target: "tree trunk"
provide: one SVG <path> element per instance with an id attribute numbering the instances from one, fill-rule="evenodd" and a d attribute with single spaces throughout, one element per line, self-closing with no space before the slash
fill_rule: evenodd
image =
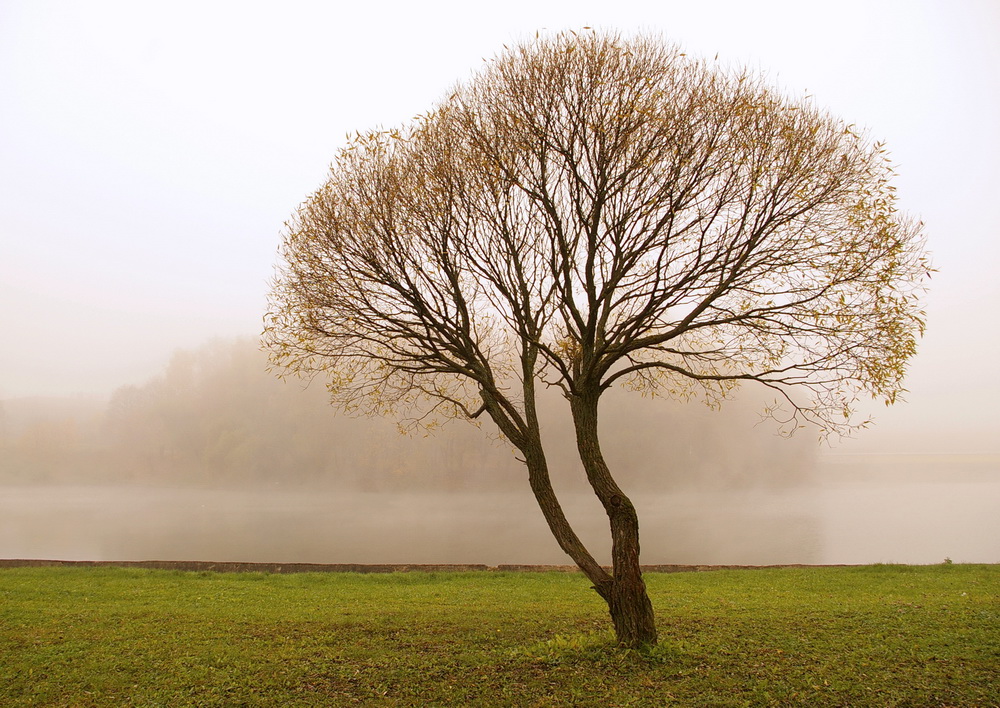
<path id="1" fill-rule="evenodd" d="M 534 496 L 552 533 L 560 547 L 576 564 L 594 585 L 595 590 L 607 599 L 606 590 L 612 582 L 612 578 L 589 552 L 574 531 L 567 520 L 552 486 L 546 462 L 540 442 L 536 444 L 530 444 L 523 450 L 529 474 L 529 482 Z"/>
<path id="2" fill-rule="evenodd" d="M 657 635 L 653 610 L 641 572 L 638 519 L 632 502 L 619 487 L 611 475 L 600 448 L 597 423 L 597 407 L 599 395 L 596 391 L 570 397 L 570 402 L 576 434 L 578 451 L 589 482 L 604 507 L 609 518 L 612 540 L 612 576 L 605 587 L 595 587 L 607 602 L 619 644 L 634 648 L 657 644 Z"/>
<path id="3" fill-rule="evenodd" d="M 486 409 L 503 434 L 522 452 L 528 472 L 530 487 L 549 528 L 560 547 L 585 574 L 602 597 L 608 599 L 607 589 L 611 583 L 611 577 L 593 557 L 573 530 L 562 509 L 551 483 L 535 408 L 533 378 L 525 377 L 524 391 L 525 397 L 525 418 L 515 422 L 499 403 L 499 395 L 494 391 L 482 390 L 482 397 Z M 530 359 L 526 365 L 528 371 L 533 364 L 534 359 Z"/>
<path id="4" fill-rule="evenodd" d="M 636 648 L 655 644 L 657 640 L 653 611 L 639 567 L 638 521 L 633 505 L 611 477 L 597 443 L 596 396 L 592 404 L 582 405 L 574 399 L 572 406 L 581 458 L 591 484 L 604 505 L 611 522 L 613 571 L 610 576 L 592 556 L 569 524 L 552 487 L 534 407 L 533 379 L 525 377 L 525 418 L 516 421 L 502 408 L 498 392 L 483 390 L 482 395 L 485 407 L 502 432 L 524 455 L 531 489 L 549 527 L 560 547 L 577 565 L 593 584 L 594 589 L 607 602 L 618 641 L 625 646 Z"/>

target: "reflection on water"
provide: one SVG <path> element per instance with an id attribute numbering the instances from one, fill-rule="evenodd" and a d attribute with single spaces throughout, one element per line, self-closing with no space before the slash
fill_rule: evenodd
<path id="1" fill-rule="evenodd" d="M 173 489 L 120 487 L 0 487 L 0 557 L 84 560 L 188 560 L 339 563 L 565 563 L 529 493 L 374 494 L 315 491 Z M 811 483 L 785 489 L 735 489 L 635 495 L 642 528 L 644 563 L 759 564 L 798 563 L 936 563 L 948 557 L 957 562 L 1000 562 L 1000 466 L 997 458 L 914 460 L 860 457 L 829 458 Z M 588 495 L 569 495 L 565 501 L 566 512 L 586 542 L 604 563 L 609 557 L 606 526 L 598 503 Z"/>

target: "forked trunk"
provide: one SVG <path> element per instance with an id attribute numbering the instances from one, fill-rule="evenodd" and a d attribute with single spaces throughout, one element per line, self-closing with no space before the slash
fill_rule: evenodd
<path id="1" fill-rule="evenodd" d="M 594 585 L 595 589 L 604 597 L 608 599 L 603 589 L 612 584 L 612 578 L 591 555 L 574 531 L 567 520 L 552 486 L 545 458 L 540 443 L 531 443 L 523 450 L 529 474 L 529 482 L 534 496 L 553 535 L 561 548 L 576 564 Z"/>
<path id="2" fill-rule="evenodd" d="M 505 436 L 523 453 L 532 492 L 554 537 L 562 550 L 566 552 L 597 588 L 609 581 L 610 577 L 589 552 L 574 531 L 567 520 L 552 486 L 541 438 L 535 403 L 534 379 L 531 375 L 536 358 L 534 351 L 528 351 L 523 355 L 524 379 L 524 418 L 515 421 L 501 403 L 502 397 L 496 389 L 482 389 L 481 394 L 485 409 Z"/>
<path id="3" fill-rule="evenodd" d="M 619 487 L 611 475 L 600 448 L 597 430 L 597 409 L 598 395 L 576 395 L 570 400 L 576 434 L 579 455 L 592 488 L 604 507 L 609 518 L 612 540 L 612 576 L 604 587 L 596 588 L 608 603 L 619 644 L 635 648 L 657 644 L 657 635 L 653 610 L 641 572 L 638 518 L 632 502 Z"/>
<path id="4" fill-rule="evenodd" d="M 613 573 L 609 575 L 591 555 L 568 522 L 553 489 L 541 441 L 530 378 L 526 378 L 525 391 L 526 420 L 518 428 L 500 408 L 497 397 L 484 391 L 483 398 L 486 409 L 502 431 L 524 455 L 532 491 L 550 529 L 562 550 L 567 553 L 593 584 L 594 588 L 607 603 L 618 640 L 622 645 L 636 648 L 655 644 L 657 640 L 653 611 L 640 570 L 637 515 L 631 502 L 614 483 L 601 456 L 596 434 L 596 400 L 594 405 L 592 424 L 585 410 L 578 416 L 575 404 L 573 412 L 576 423 L 578 440 L 589 441 L 580 445 L 580 455 L 590 481 L 609 514 L 612 538 Z M 580 434 L 592 428 L 594 434 Z"/>

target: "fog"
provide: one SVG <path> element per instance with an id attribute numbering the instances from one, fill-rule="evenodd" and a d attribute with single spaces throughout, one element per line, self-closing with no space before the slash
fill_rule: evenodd
<path id="1" fill-rule="evenodd" d="M 434 433 L 401 434 L 395 421 L 339 416 L 329 407 L 322 386 L 280 381 L 265 372 L 264 358 L 253 339 L 233 339 L 175 353 L 161 374 L 141 384 L 119 388 L 108 398 L 10 398 L 0 404 L 0 557 L 87 560 L 185 560 L 341 563 L 568 563 L 548 531 L 528 488 L 525 470 L 496 432 L 455 420 Z M 830 455 L 809 432 L 786 440 L 758 416 L 763 400 L 744 395 L 717 412 L 701 406 L 611 392 L 601 410 L 603 443 L 612 469 L 639 509 L 644 563 L 754 564 L 977 561 L 1000 562 L 1000 523 L 994 510 L 1000 494 L 1000 455 Z M 609 560 L 607 521 L 578 467 L 564 401 L 552 394 L 543 401 L 544 427 L 554 481 L 572 524 L 599 559 Z"/>
<path id="2" fill-rule="evenodd" d="M 431 438 L 398 436 L 393 422 L 334 417 L 317 386 L 304 393 L 264 375 L 252 343 L 224 341 L 165 360 L 171 351 L 211 337 L 258 332 L 282 222 L 321 181 L 346 132 L 399 124 L 424 111 L 501 47 L 542 32 L 589 27 L 662 33 L 692 55 L 761 69 L 787 95 L 806 95 L 886 143 L 898 168 L 899 207 L 924 221 L 937 272 L 927 298 L 928 330 L 908 373 L 906 402 L 874 412 L 877 426 L 834 449 L 817 448 L 810 433 L 786 442 L 756 420 L 757 400 L 740 400 L 720 413 L 623 396 L 610 399 L 602 412 L 606 451 L 620 480 L 640 508 L 644 562 L 831 562 L 1000 560 L 998 518 L 1000 463 L 1000 378 L 990 375 L 1000 354 L 997 320 L 1000 211 L 988 208 L 1000 188 L 1000 42 L 1000 9 L 987 0 L 948 3 L 848 0 L 835 6 L 779 0 L 755 2 L 506 2 L 501 13 L 487 3 L 389 4 L 374 23 L 365 5 L 306 1 L 284 4 L 84 2 L 0 2 L 0 415 L 0 556 L 349 561 L 563 562 L 528 493 L 524 470 L 489 432 L 455 422 Z M 607 548 L 603 514 L 582 484 L 557 399 L 546 402 L 556 482 L 575 523 L 595 550 Z"/>

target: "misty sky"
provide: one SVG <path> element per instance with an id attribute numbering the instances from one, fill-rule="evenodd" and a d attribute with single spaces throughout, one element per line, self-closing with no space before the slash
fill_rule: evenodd
<path id="1" fill-rule="evenodd" d="M 540 30 L 593 28 L 656 31 L 695 54 L 760 68 L 790 95 L 812 94 L 822 106 L 887 142 L 897 167 L 901 208 L 923 218 L 937 269 L 928 298 L 929 329 L 911 371 L 907 404 L 876 412 L 880 425 L 840 449 L 931 452 L 1000 452 L 1000 384 L 994 371 L 1000 356 L 1000 209 L 1000 4 L 996 0 L 788 2 L 766 1 L 518 1 L 501 3 L 178 2 L 3 0 L 0 4 L 0 399 L 36 395 L 105 394 L 125 383 L 140 383 L 161 369 L 174 349 L 197 346 L 213 336 L 257 335 L 283 223 L 319 183 L 347 131 L 399 124 L 428 108 L 497 51 Z"/>

